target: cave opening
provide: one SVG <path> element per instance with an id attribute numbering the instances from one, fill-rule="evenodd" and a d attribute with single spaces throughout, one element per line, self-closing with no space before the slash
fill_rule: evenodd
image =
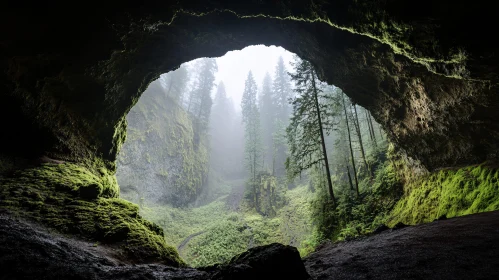
<path id="1" fill-rule="evenodd" d="M 141 215 L 162 227 L 166 241 L 177 248 L 181 257 L 190 265 L 197 267 L 226 262 L 234 256 L 254 247 L 276 243 L 297 247 L 303 258 L 322 240 L 317 239 L 319 221 L 314 217 L 313 201 L 323 207 L 329 183 L 337 201 L 351 201 L 368 195 L 375 180 L 374 176 L 385 164 L 388 145 L 386 134 L 366 109 L 353 103 L 340 89 L 322 82 L 311 64 L 280 47 L 258 45 L 231 52 L 217 58 L 201 58 L 182 64 L 178 69 L 162 75 L 150 84 L 127 115 L 127 138 L 118 156 L 116 174 L 121 193 L 121 197 L 139 205 Z M 335 237 L 341 240 L 360 233 L 337 233 Z M 319 103 L 315 107 L 314 95 Z"/>
<path id="2" fill-rule="evenodd" d="M 459 249 L 464 238 L 474 259 L 481 260 L 480 252 L 490 247 L 497 232 L 486 225 L 494 225 L 494 213 L 461 218 L 444 223 L 444 219 L 499 209 L 498 167 L 499 96 L 497 90 L 498 57 L 489 36 L 483 36 L 475 30 L 494 32 L 494 9 L 484 9 L 481 3 L 456 4 L 450 1 L 422 1 L 401 4 L 396 1 L 338 1 L 166 1 L 138 6 L 132 3 L 85 8 L 85 13 L 62 12 L 47 3 L 35 8 L 9 9 L 2 18 L 0 89 L 0 118 L 5 134 L 0 139 L 1 266 L 17 271 L 5 277 L 39 278 L 41 273 L 61 273 L 61 278 L 70 278 L 81 273 L 89 278 L 95 273 L 106 279 L 115 272 L 165 275 L 174 270 L 155 267 L 141 271 L 127 264 L 155 262 L 178 267 L 186 265 L 174 247 L 164 241 L 165 231 L 178 232 L 183 230 L 166 226 L 176 224 L 152 217 L 153 223 L 142 217 L 167 211 L 150 211 L 139 193 L 126 184 L 120 192 L 136 204 L 121 199 L 115 174 L 119 156 L 126 156 L 126 116 L 151 82 L 185 62 L 200 57 L 219 57 L 228 51 L 259 44 L 278 45 L 311 62 L 318 79 L 342 88 L 349 98 L 344 97 L 338 88 L 331 88 L 339 113 L 347 106 L 346 119 L 335 126 L 343 131 L 348 119 L 352 135 L 343 147 L 340 155 L 330 155 L 330 161 L 357 162 L 356 169 L 344 163 L 341 173 L 334 170 L 329 174 L 322 168 L 295 180 L 309 180 L 308 188 L 283 183 L 286 198 L 307 200 L 306 192 L 312 192 L 312 210 L 304 208 L 305 202 L 290 207 L 290 217 L 308 211 L 317 230 L 300 251 L 314 250 L 322 239 L 347 240 L 359 235 L 393 229 L 384 236 L 397 236 L 397 228 L 439 220 L 431 225 L 411 228 L 406 231 L 445 227 L 450 249 Z M 416 262 L 432 269 L 397 267 L 401 259 L 418 259 L 399 250 L 398 243 L 385 240 L 388 251 L 376 251 L 365 259 L 380 261 L 369 266 L 383 276 L 425 278 L 437 275 L 450 279 L 449 272 L 460 271 L 461 277 L 473 278 L 472 272 L 487 278 L 491 259 L 474 262 L 473 270 L 459 271 L 453 255 L 441 255 L 446 249 L 425 240 L 426 250 L 444 262 L 432 262 L 423 256 Z M 248 219 L 233 214 L 224 218 L 224 227 L 211 237 L 221 236 L 230 229 L 237 234 L 252 229 L 253 243 L 271 239 L 279 230 L 255 233 L 255 223 L 266 227 L 291 225 L 260 218 L 274 215 L 267 205 L 260 205 Z M 68 246 L 65 252 L 55 247 L 52 233 L 12 218 L 19 217 L 87 242 L 85 248 Z M 192 201 L 197 194 L 193 191 L 173 197 L 157 197 L 179 203 L 169 210 L 168 218 L 183 219 L 181 203 L 199 209 L 212 204 Z M 311 275 L 322 277 L 324 271 L 336 276 L 335 268 L 316 265 L 334 254 L 326 243 L 316 258 L 303 261 Z M 269 173 L 253 175 L 251 184 L 271 193 L 279 170 L 270 167 L 271 157 L 263 163 Z M 79 251 L 109 246 L 121 259 L 123 267 L 118 269 L 115 262 L 99 261 Z M 266 254 L 262 257 L 280 273 L 292 273 L 290 267 L 305 270 L 296 249 L 289 249 L 287 256 L 294 255 L 295 263 L 279 256 L 273 259 L 286 260 L 277 270 Z M 259 276 L 269 271 L 239 260 L 230 266 Z M 370 144 L 363 148 L 366 155 L 375 137 L 382 151 L 364 157 L 358 134 Z M 26 267 L 25 256 L 40 256 L 36 248 L 59 253 L 30 258 L 39 266 Z M 199 230 L 184 245 L 184 249 L 210 234 Z M 221 270 L 186 270 L 209 278 Z M 152 173 L 158 181 L 171 176 L 170 169 Z M 290 146 L 290 154 L 308 150 L 306 145 Z M 467 228 L 459 238 L 453 223 L 462 224 Z M 364 258 L 351 258 L 348 263 L 363 267 Z M 372 277 L 372 270 L 347 271 L 351 277 L 356 272 Z M 343 183 L 343 190 L 326 187 L 338 182 Z M 193 133 L 193 143 L 199 146 L 203 139 Z M 156 150 L 140 155 L 151 161 Z M 271 246 L 263 249 L 267 253 L 282 250 Z M 246 196 L 257 205 L 255 191 Z M 129 138 L 148 139 L 131 131 Z M 368 247 L 379 240 L 376 235 L 366 243 Z M 266 195 L 258 201 L 267 203 L 271 195 Z M 434 230 L 427 233 L 436 237 L 442 231 Z M 203 213 L 221 213 L 207 207 Z M 411 237 L 418 249 L 417 233 Z M 345 255 L 337 254 L 339 262 L 344 262 Z M 227 251 L 202 249 L 204 253 Z M 207 237 L 204 244 L 217 244 Z M 473 13 L 480 16 L 464 22 Z M 42 272 L 38 267 L 55 267 Z M 306 225 L 295 230 L 310 230 Z M 251 240 L 240 238 L 247 246 Z M 478 239 L 489 243 L 477 244 Z"/>

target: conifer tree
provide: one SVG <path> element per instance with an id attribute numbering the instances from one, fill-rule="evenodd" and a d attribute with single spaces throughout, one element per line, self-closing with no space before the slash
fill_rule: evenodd
<path id="1" fill-rule="evenodd" d="M 215 169 L 223 174 L 228 175 L 232 168 L 232 162 L 228 159 L 230 156 L 229 148 L 231 145 L 231 140 L 229 136 L 230 130 L 232 126 L 232 122 L 235 117 L 233 105 L 227 96 L 223 80 L 218 84 L 213 106 L 211 111 L 210 124 L 211 146 L 212 154 L 219 156 L 210 158 L 212 164 Z"/>
<path id="2" fill-rule="evenodd" d="M 183 98 L 183 96 L 189 80 L 189 73 L 185 64 L 177 69 L 166 74 L 161 75 L 160 80 L 161 84 L 165 91 L 167 96 L 171 97 L 175 101 L 180 104 Z"/>
<path id="3" fill-rule="evenodd" d="M 241 103 L 242 111 L 242 120 L 245 127 L 245 145 L 246 165 L 249 176 L 249 180 L 248 185 L 252 194 L 252 201 L 253 205 L 258 212 L 260 211 L 259 207 L 260 203 L 259 198 L 260 195 L 259 190 L 258 173 L 261 168 L 261 158 L 262 154 L 261 150 L 260 119 L 257 103 L 257 86 L 251 71 L 250 71 L 245 82 L 245 88 L 243 94 Z"/>
<path id="4" fill-rule="evenodd" d="M 367 161 L 365 152 L 364 147 L 361 130 L 359 116 L 358 118 L 357 108 L 356 104 L 352 104 L 353 110 L 353 122 L 355 130 L 355 134 L 357 135 L 359 147 L 364 165 L 369 174 L 371 178 L 374 176 L 369 165 Z"/>
<path id="5" fill-rule="evenodd" d="M 357 173 L 356 168 L 355 161 L 352 144 L 350 128 L 349 122 L 349 118 L 345 101 L 345 99 L 342 95 L 342 103 L 344 111 L 346 126 L 348 138 L 349 148 L 350 152 L 351 162 L 353 168 L 353 172 L 355 180 L 355 182 L 357 197 L 359 197 L 359 186 Z"/>
<path id="6" fill-rule="evenodd" d="M 259 101 L 260 115 L 262 131 L 262 142 L 264 151 L 264 155 L 262 158 L 263 162 L 269 167 L 272 168 L 271 163 L 273 159 L 273 153 L 274 145 L 272 136 L 274 132 L 274 113 L 275 113 L 273 101 L 272 86 L 272 79 L 269 73 L 266 73 L 262 83 Z"/>
<path id="7" fill-rule="evenodd" d="M 272 134 L 280 132 L 276 130 L 280 127 L 285 127 L 288 125 L 291 111 L 289 100 L 292 94 L 290 78 L 286 69 L 283 58 L 279 56 L 278 62 L 275 69 L 274 78 L 272 85 L 272 99 L 271 103 L 273 115 L 273 125 Z M 275 163 L 276 175 L 284 175 L 285 172 L 284 165 L 288 148 L 286 144 L 276 145 L 274 150 L 275 154 Z"/>
<path id="8" fill-rule="evenodd" d="M 191 93 L 190 98 L 188 104 L 188 110 L 192 115 L 196 117 L 200 125 L 200 128 L 207 128 L 211 111 L 211 107 L 213 102 L 211 98 L 211 92 L 214 86 L 215 76 L 216 71 L 218 71 L 216 60 L 212 58 L 205 58 L 200 61 L 200 70 L 194 87 Z"/>
<path id="9" fill-rule="evenodd" d="M 325 127 L 332 124 L 328 119 L 327 106 L 326 102 L 320 102 L 327 99 L 322 90 L 314 69 L 310 62 L 296 58 L 294 66 L 295 73 L 291 74 L 291 78 L 295 83 L 295 91 L 298 95 L 292 100 L 293 110 L 293 114 L 287 130 L 288 143 L 290 148 L 290 155 L 286 162 L 286 167 L 292 179 L 303 171 L 312 167 L 323 164 L 326 171 L 327 186 L 331 200 L 335 203 L 335 198 L 332 184 L 327 152 L 325 143 L 324 132 Z"/>

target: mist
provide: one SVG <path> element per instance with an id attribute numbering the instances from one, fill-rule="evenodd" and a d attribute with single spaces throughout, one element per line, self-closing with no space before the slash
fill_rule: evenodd
<path id="1" fill-rule="evenodd" d="M 378 170 L 384 170 L 388 145 L 385 134 L 365 109 L 351 102 L 341 89 L 318 80 L 314 67 L 306 61 L 280 47 L 251 46 L 242 50 L 230 52 L 219 58 L 200 58 L 184 64 L 174 71 L 161 75 L 159 79 L 151 83 L 128 115 L 127 139 L 119 155 L 117 175 L 122 197 L 139 205 L 141 214 L 164 229 L 166 242 L 174 245 L 183 259 L 192 266 L 204 266 L 226 261 L 250 248 L 277 242 L 297 247 L 303 257 L 309 254 L 326 237 L 342 240 L 350 223 L 360 220 L 370 228 L 376 226 L 371 222 L 372 217 L 354 208 L 365 209 L 370 202 L 366 197 L 372 194 Z M 337 213 L 334 207 L 346 207 L 344 211 L 362 216 L 343 216 L 329 220 Z M 361 233 L 349 231 L 353 235 Z"/>

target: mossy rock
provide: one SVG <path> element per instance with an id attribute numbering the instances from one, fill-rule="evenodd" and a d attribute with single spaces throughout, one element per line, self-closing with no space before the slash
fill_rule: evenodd
<path id="1" fill-rule="evenodd" d="M 450 218 L 465 215 L 495 210 L 499 210 L 499 170 L 496 166 L 480 165 L 451 170 L 443 170 L 422 177 L 405 185 L 405 194 L 390 213 L 388 224 L 392 226 L 400 222 L 411 225 L 422 223 L 430 222 L 436 219 Z"/>
<path id="2" fill-rule="evenodd" d="M 84 238 L 104 243 L 118 245 L 126 254 L 129 259 L 137 263 L 146 262 L 158 262 L 175 266 L 185 266 L 174 248 L 167 245 L 164 239 L 163 230 L 158 226 L 142 218 L 139 214 L 139 209 L 137 205 L 118 198 L 118 187 L 115 179 L 108 177 L 112 176 L 105 170 L 96 174 L 76 164 L 65 163 L 63 164 L 47 164 L 15 172 L 12 176 L 5 178 L 0 178 L 0 208 L 5 208 L 18 215 L 29 218 L 49 227 L 56 229 L 63 233 L 74 234 Z"/>

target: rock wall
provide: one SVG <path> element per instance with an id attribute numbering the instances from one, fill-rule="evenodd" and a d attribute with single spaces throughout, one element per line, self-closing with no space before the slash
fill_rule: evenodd
<path id="1" fill-rule="evenodd" d="M 377 1 L 249 1 L 230 2 L 162 1 L 154 4 L 142 5 L 123 3 L 119 6 L 102 4 L 96 9 L 90 6 L 81 8 L 79 13 L 63 5 L 11 6 L 1 18 L 2 33 L 0 67 L 0 103 L 10 105 L 0 110 L 2 126 L 9 136 L 0 139 L 1 153 L 13 157 L 36 157 L 44 155 L 92 166 L 96 157 L 103 159 L 104 166 L 114 173 L 116 157 L 125 138 L 125 116 L 151 81 L 186 61 L 205 56 L 221 56 L 228 51 L 254 44 L 280 45 L 312 62 L 323 80 L 341 87 L 353 100 L 371 111 L 376 120 L 388 131 L 392 140 L 430 169 L 497 159 L 499 126 L 497 85 L 499 58 L 490 38 L 479 33 L 493 34 L 496 26 L 493 3 L 486 9 L 479 3 L 458 3 L 448 0 L 435 3 L 429 0 L 402 4 L 395 0 Z"/>
<path id="2" fill-rule="evenodd" d="M 4 200 L 13 203 L 5 206 L 44 219 L 48 214 L 38 211 L 40 204 L 56 199 L 55 213 L 65 213 L 65 207 L 73 208 L 72 201 L 85 204 L 80 214 L 88 218 L 93 209 L 99 209 L 104 191 L 96 198 L 78 197 L 79 193 L 71 194 L 72 199 L 64 200 L 64 190 L 80 189 L 76 183 L 57 182 L 57 176 L 42 176 L 46 168 L 43 163 L 69 162 L 73 168 L 91 174 L 96 183 L 88 185 L 92 194 L 100 192 L 99 183 L 114 177 L 117 156 L 126 138 L 126 116 L 148 85 L 159 76 L 194 58 L 221 56 L 230 51 L 257 44 L 279 45 L 312 62 L 323 80 L 340 87 L 355 102 L 368 109 L 398 147 L 430 169 L 479 163 L 488 160 L 497 162 L 499 155 L 499 53 L 493 37 L 497 29 L 496 13 L 499 2 L 488 3 L 447 0 L 437 1 L 426 0 L 409 2 L 396 0 L 274 1 L 166 1 L 151 3 L 123 2 L 118 5 L 107 3 L 74 7 L 74 3 L 9 3 L 0 16 L 0 122 L 0 179 L 10 182 L 0 184 Z M 129 232 L 145 237 L 152 231 L 137 223 L 140 219 L 134 206 L 129 216 L 136 229 Z M 165 249 L 166 245 L 159 237 L 152 241 L 144 239 L 147 244 Z M 39 182 L 40 177 L 48 188 L 32 194 Z M 171 260 L 178 261 L 170 249 L 158 251 L 173 256 Z M 29 186 L 25 192 L 20 192 L 20 186 Z M 86 228 L 81 234 L 91 234 Z M 79 224 L 76 218 L 70 223 Z"/>
<path id="3" fill-rule="evenodd" d="M 142 200 L 152 203 L 167 203 L 177 206 L 183 206 L 194 201 L 199 194 L 208 174 L 208 157 L 207 136 L 197 126 L 197 121 L 170 97 L 168 97 L 158 81 L 154 81 L 147 89 L 136 104 L 127 115 L 127 139 L 118 157 L 118 168 L 116 176 L 123 196 L 132 201 L 140 204 Z"/>

